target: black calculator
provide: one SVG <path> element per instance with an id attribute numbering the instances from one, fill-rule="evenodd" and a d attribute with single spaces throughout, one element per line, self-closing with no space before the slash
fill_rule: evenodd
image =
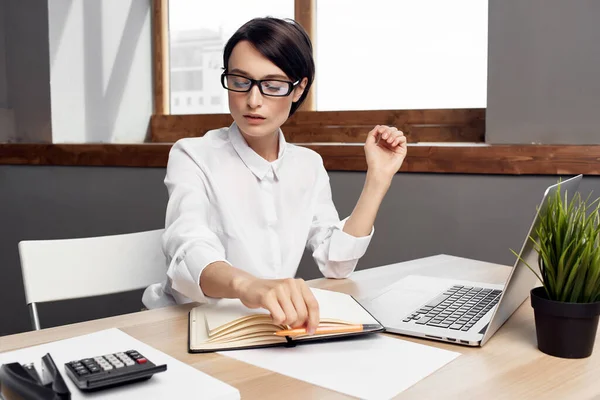
<path id="1" fill-rule="evenodd" d="M 156 373 L 166 371 L 167 365 L 155 365 L 136 350 L 129 350 L 129 351 L 82 359 L 69 362 L 65 364 L 65 369 L 67 374 L 80 390 L 85 391 L 93 391 L 124 384 L 149 379 Z"/>

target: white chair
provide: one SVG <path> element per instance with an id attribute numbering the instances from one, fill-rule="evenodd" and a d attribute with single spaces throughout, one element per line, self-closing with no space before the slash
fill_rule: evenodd
<path id="1" fill-rule="evenodd" d="M 39 330 L 40 326 L 36 303 L 85 297 L 115 293 L 144 288 L 152 284 L 163 281 L 166 275 L 167 265 L 162 249 L 161 237 L 164 229 L 99 237 L 74 239 L 21 241 L 18 246 L 26 299 L 30 311 L 33 328 Z"/>

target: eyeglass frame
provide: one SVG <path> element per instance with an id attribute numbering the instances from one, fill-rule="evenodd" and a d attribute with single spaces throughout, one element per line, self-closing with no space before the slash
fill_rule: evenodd
<path id="1" fill-rule="evenodd" d="M 223 72 L 221 75 L 221 83 L 224 88 L 229 91 L 240 93 L 246 93 L 250 92 L 255 85 L 259 88 L 260 93 L 264 96 L 273 97 L 285 97 L 289 96 L 300 82 L 300 79 L 295 82 L 278 79 L 268 79 L 258 80 L 252 79 L 242 75 Z M 273 81 L 287 83 L 288 85 L 288 92 L 283 95 L 279 95 L 267 94 L 263 92 L 262 82 L 266 82 L 269 81 Z M 235 90 L 228 88 L 225 84 L 225 80 L 227 76 L 234 76 L 246 79 L 250 81 L 250 87 L 246 90 Z"/>

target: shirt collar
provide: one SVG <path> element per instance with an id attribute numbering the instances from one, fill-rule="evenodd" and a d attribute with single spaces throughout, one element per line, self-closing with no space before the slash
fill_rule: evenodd
<path id="1" fill-rule="evenodd" d="M 229 129 L 229 138 L 234 148 L 244 163 L 259 180 L 262 180 L 271 168 L 276 178 L 280 167 L 282 158 L 285 153 L 285 151 L 287 144 L 280 128 L 279 131 L 279 148 L 277 160 L 270 162 L 266 160 L 259 155 L 249 146 L 239 130 L 238 126 L 233 122 Z"/>

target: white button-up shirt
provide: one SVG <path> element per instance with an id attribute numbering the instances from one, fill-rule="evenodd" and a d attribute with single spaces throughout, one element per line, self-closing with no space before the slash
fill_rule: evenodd
<path id="1" fill-rule="evenodd" d="M 309 149 L 287 143 L 280 129 L 278 159 L 269 163 L 250 148 L 234 122 L 230 127 L 209 131 L 201 138 L 188 138 L 177 141 L 170 151 L 165 183 L 169 193 L 163 247 L 168 263 L 166 282 L 149 286 L 143 295 L 143 303 L 149 308 L 193 301 L 203 303 L 216 301 L 204 295 L 199 285 L 200 275 L 206 266 L 217 261 L 224 261 L 259 278 L 277 279 L 294 277 L 305 248 L 309 248 L 324 277 L 345 278 L 354 270 L 360 257 L 364 255 L 374 231 L 367 236 L 357 238 L 342 231 L 346 219 L 341 221 L 332 200 L 329 178 L 319 154 Z"/>

